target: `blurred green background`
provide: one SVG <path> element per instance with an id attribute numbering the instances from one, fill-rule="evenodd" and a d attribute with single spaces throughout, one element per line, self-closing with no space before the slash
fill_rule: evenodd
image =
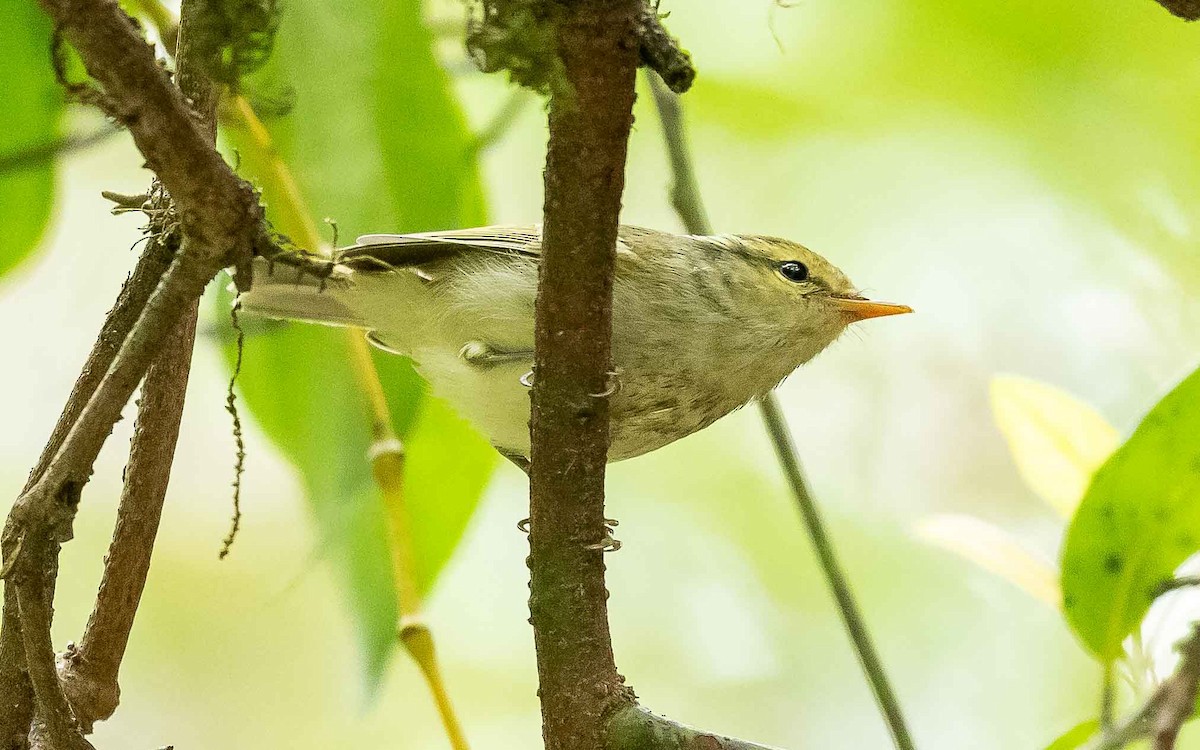
<path id="1" fill-rule="evenodd" d="M 779 396 L 921 748 L 1037 748 L 1095 712 L 1100 674 L 1057 613 L 1007 583 L 915 538 L 912 527 L 933 512 L 964 512 L 994 522 L 1049 557 L 1056 556 L 1063 524 L 1021 483 L 987 405 L 988 380 L 1003 371 L 1041 379 L 1087 400 L 1125 434 L 1165 390 L 1196 365 L 1200 342 L 1200 267 L 1195 250 L 1200 192 L 1200 33 L 1147 0 L 801 0 L 795 3 L 663 0 L 669 26 L 696 58 L 701 74 L 685 100 L 701 187 L 717 230 L 775 234 L 801 241 L 832 259 L 873 296 L 911 304 L 919 314 L 863 325 L 784 383 Z M 250 418 L 242 535 L 226 562 L 215 559 L 228 523 L 234 446 L 223 404 L 227 368 L 220 347 L 222 323 L 212 308 L 201 334 L 175 470 L 149 584 L 122 673 L 123 705 L 95 735 L 98 746 L 446 747 L 446 741 L 419 673 L 403 655 L 385 663 L 378 691 L 363 676 L 369 659 L 327 533 L 304 502 L 305 482 Z M 755 411 L 744 409 L 701 434 L 609 470 L 609 515 L 620 520 L 621 551 L 607 557 L 615 648 L 620 669 L 647 705 L 682 721 L 784 747 L 885 747 L 888 741 L 820 577 Z M 435 201 L 445 216 L 484 215 L 492 223 L 528 223 L 540 219 L 544 119 L 539 100 L 530 98 L 507 133 L 479 154 L 484 205 L 462 206 L 443 187 L 405 180 L 426 167 L 373 154 L 374 139 L 405 135 L 391 153 L 458 155 L 445 141 L 455 105 L 477 132 L 504 106 L 511 92 L 501 77 L 474 73 L 462 50 L 460 5 L 306 0 L 285 5 L 276 56 L 306 61 L 303 75 L 266 73 L 256 95 L 296 100 L 293 113 L 273 123 L 300 158 L 301 186 L 317 217 L 336 217 L 343 235 L 417 228 L 402 208 Z M 0 392 L 0 480 L 14 497 L 44 440 L 131 261 L 139 219 L 109 217 L 100 189 L 137 193 L 148 181 L 130 141 L 123 135 L 61 161 L 57 204 L 40 250 L 0 280 L 0 350 L 6 353 Z M 431 595 L 427 608 L 452 695 L 474 748 L 533 748 L 541 743 L 533 649 L 526 611 L 525 479 L 507 464 L 497 471 Z M 131 420 L 123 422 L 102 457 L 62 563 L 54 634 L 59 647 L 78 635 L 89 611 L 112 523 Z M 678 230 L 665 190 L 669 178 L 653 103 L 642 88 L 630 150 L 624 222 Z M 377 116 L 415 84 L 390 69 L 378 45 L 425 43 L 432 39 L 410 22 L 429 19 L 435 54 L 459 103 L 434 115 Z M 86 133 L 101 122 L 94 112 L 69 109 L 62 129 Z M 316 382 L 340 354 L 309 351 Z M 37 99 L 3 107 L 9 114 L 38 110 Z M 389 183 L 391 208 L 380 209 L 379 179 Z"/>

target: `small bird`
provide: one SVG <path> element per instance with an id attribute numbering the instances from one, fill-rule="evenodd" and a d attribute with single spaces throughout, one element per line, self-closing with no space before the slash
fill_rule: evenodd
<path id="1" fill-rule="evenodd" d="M 691 434 L 767 392 L 833 342 L 852 322 L 913 311 L 907 306 L 866 300 L 840 270 L 815 252 L 785 239 L 753 235 L 691 236 L 622 225 L 617 243 L 613 303 L 610 462 L 638 456 Z M 371 234 L 335 254 L 333 272 L 324 280 L 285 265 L 256 260 L 252 288 L 241 297 L 242 309 L 268 317 L 363 328 L 374 345 L 409 358 L 435 391 L 484 432 L 498 450 L 516 461 L 529 456 L 529 399 L 534 353 L 534 315 L 541 242 L 540 226 L 491 227 L 413 234 Z"/>

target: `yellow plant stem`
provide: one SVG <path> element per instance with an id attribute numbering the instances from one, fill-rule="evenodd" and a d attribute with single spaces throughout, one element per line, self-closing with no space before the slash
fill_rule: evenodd
<path id="1" fill-rule="evenodd" d="M 422 600 L 416 580 L 409 523 L 404 498 L 404 447 L 394 430 L 389 406 L 364 333 L 361 329 L 351 328 L 346 331 L 352 364 L 369 405 L 372 423 L 372 442 L 370 453 L 373 474 L 384 498 L 400 622 L 398 634 L 400 642 L 419 667 L 433 696 L 453 750 L 467 750 L 468 746 L 442 679 L 431 632 L 421 619 Z M 296 227 L 291 227 L 302 245 L 314 251 L 322 247 L 320 236 L 289 168 L 278 154 L 269 133 L 245 98 L 237 95 L 233 100 L 233 110 L 269 169 L 269 173 L 279 207 L 293 218 Z"/>
<path id="2" fill-rule="evenodd" d="M 393 427 L 393 421 L 380 378 L 373 362 L 369 345 L 361 329 L 346 329 L 352 364 L 369 406 L 372 423 L 372 443 L 369 456 L 373 475 L 384 499 L 399 615 L 398 639 L 419 667 L 430 689 L 453 750 L 468 750 L 468 745 L 442 679 L 431 632 L 421 619 L 422 600 L 416 580 L 410 528 L 404 497 L 404 448 Z M 320 234 L 289 167 L 279 154 L 269 133 L 245 96 L 230 96 L 230 108 L 223 113 L 234 120 L 232 124 L 247 133 L 257 156 L 266 167 L 266 174 L 262 175 L 273 198 L 277 222 L 311 252 L 323 252 Z M 159 0 L 132 0 L 131 4 L 156 27 L 164 39 L 173 40 L 178 24 L 172 11 Z"/>

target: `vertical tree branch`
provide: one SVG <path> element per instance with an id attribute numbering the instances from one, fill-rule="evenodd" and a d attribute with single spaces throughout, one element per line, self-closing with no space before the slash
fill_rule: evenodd
<path id="1" fill-rule="evenodd" d="M 536 309 L 535 383 L 532 392 L 530 498 L 530 607 L 537 657 L 546 750 L 601 750 L 606 713 L 630 698 L 614 663 L 609 630 L 601 543 L 607 533 L 604 523 L 604 480 L 609 440 L 609 403 L 604 394 L 610 392 L 612 287 L 619 214 L 638 60 L 637 22 L 640 0 L 579 0 L 565 5 L 557 30 L 558 47 L 571 97 L 556 96 L 550 103 L 548 152 L 546 161 L 543 249 Z"/>
<path id="2" fill-rule="evenodd" d="M 804 476 L 798 452 L 776 397 L 772 392 L 759 401 L 761 414 L 780 463 L 804 522 L 828 585 L 833 594 L 856 653 L 896 746 L 900 750 L 912 750 L 914 746 L 897 698 L 871 639 L 847 578 L 842 569 Z M 685 132 L 682 108 L 677 97 L 656 74 L 647 74 L 660 117 L 673 174 L 669 197 L 689 233 L 704 235 L 712 233 L 700 193 Z"/>
<path id="3" fill-rule="evenodd" d="M 176 447 L 191 363 L 199 300 L 195 300 L 145 376 L 114 532 L 93 611 L 78 645 L 65 652 L 59 660 L 59 676 L 81 730 L 88 734 L 96 721 L 108 718 L 116 710 L 121 692 L 117 678 L 149 570 Z M 209 10 L 207 0 L 184 0 L 181 11 L 176 80 L 195 110 L 211 142 L 215 145 L 217 105 L 220 93 L 192 58 L 195 30 Z"/>

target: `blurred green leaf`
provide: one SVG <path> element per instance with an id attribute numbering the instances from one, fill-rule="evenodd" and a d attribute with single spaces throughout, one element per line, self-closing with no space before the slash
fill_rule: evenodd
<path id="1" fill-rule="evenodd" d="M 279 153 L 292 170 L 316 217 L 333 217 L 346 237 L 368 232 L 410 231 L 482 224 L 486 220 L 477 166 L 468 149 L 471 138 L 415 2 L 383 3 L 353 0 L 348 3 L 315 2 L 286 5 L 273 59 L 249 84 L 257 98 L 296 99 L 291 112 L 268 122 Z M 366 657 L 368 685 L 375 687 L 395 643 L 397 607 L 386 533 L 386 511 L 374 484 L 367 456 L 370 440 L 369 411 L 350 365 L 345 331 L 293 323 L 275 334 L 250 337 L 239 387 L 256 420 L 301 471 L 327 551 L 343 571 Z M 457 544 L 495 464 L 496 456 L 484 440 L 432 397 L 406 360 L 377 352 L 374 358 L 407 454 L 404 492 L 419 584 L 427 592 Z M 285 234 L 301 237 L 300 217 L 283 206 L 267 167 L 240 133 L 229 133 L 245 172 L 263 181 L 269 217 Z"/>
<path id="2" fill-rule="evenodd" d="M 380 4 L 379 41 L 372 91 L 384 174 L 400 224 L 406 231 L 427 231 L 468 226 L 482 222 L 486 213 L 481 184 L 464 115 L 454 99 L 448 74 L 430 53 L 436 40 L 421 20 L 423 3 L 413 0 L 397 0 Z M 455 207 L 455 212 L 430 210 L 430 204 Z M 424 50 L 420 65 L 411 59 L 414 50 Z"/>
<path id="3" fill-rule="evenodd" d="M 791 25 L 800 42 L 782 39 L 786 57 L 796 61 L 784 82 L 772 70 L 772 83 L 786 99 L 804 101 L 805 109 L 795 121 L 811 135 L 842 137 L 848 132 L 889 137 L 906 128 L 970 128 L 1009 149 L 1014 165 L 1030 168 L 1069 199 L 1100 215 L 1128 238 L 1173 262 L 1173 272 L 1200 278 L 1200 265 L 1194 263 L 1194 236 L 1200 229 L 1200 139 L 1195 138 L 1193 125 L 1200 117 L 1200 99 L 1185 94 L 1200 87 L 1200 66 L 1195 65 L 1195 27 L 1169 15 L 1152 0 L 1115 3 L 1105 0 L 1017 0 L 1005 3 L 965 3 L 958 0 L 847 0 L 841 3 L 805 3 L 778 15 L 779 23 Z M 753 123 L 744 124 L 747 133 L 758 131 Z M 703 80 L 695 88 L 702 99 Z M 751 118 L 760 110 L 746 107 Z"/>
<path id="4" fill-rule="evenodd" d="M 973 562 L 981 568 L 1008 580 L 1030 595 L 1054 608 L 1058 608 L 1062 602 L 1057 579 L 1057 572 L 1051 563 L 1029 550 L 1012 534 L 1001 528 L 980 519 L 960 514 L 936 514 L 920 520 L 914 529 L 920 538 Z"/>
<path id="5" fill-rule="evenodd" d="M 1106 663 L 1120 656 L 1122 640 L 1138 625 L 1163 584 L 1186 558 L 1200 547 L 1200 370 L 1196 371 L 1166 396 L 1150 412 L 1127 442 L 1098 470 L 1068 530 L 1063 553 L 1062 582 L 1066 617 L 1087 648 Z"/>
<path id="6" fill-rule="evenodd" d="M 20 154 L 52 143 L 58 135 L 58 124 L 64 108 L 64 99 L 52 71 L 50 54 L 51 24 L 36 4 L 17 0 L 3 0 L 0 4 L 0 38 L 5 39 L 5 53 L 0 64 L 0 91 L 4 92 L 5 102 L 0 111 L 0 222 L 4 238 L 0 243 L 0 276 L 10 270 L 33 251 L 41 238 L 50 217 L 54 198 L 54 158 L 19 158 Z"/>
<path id="7" fill-rule="evenodd" d="M 1040 382 L 1014 376 L 998 376 L 992 379 L 990 393 L 993 415 L 1008 444 L 1021 476 L 1036 493 L 1065 518 L 1069 518 L 1077 507 L 1095 471 L 1119 444 L 1119 434 L 1096 410 L 1065 392 Z"/>
<path id="8" fill-rule="evenodd" d="M 1045 750 L 1074 750 L 1083 746 L 1098 730 L 1099 724 L 1098 720 L 1092 719 L 1080 723 L 1073 727 L 1049 745 Z"/>

